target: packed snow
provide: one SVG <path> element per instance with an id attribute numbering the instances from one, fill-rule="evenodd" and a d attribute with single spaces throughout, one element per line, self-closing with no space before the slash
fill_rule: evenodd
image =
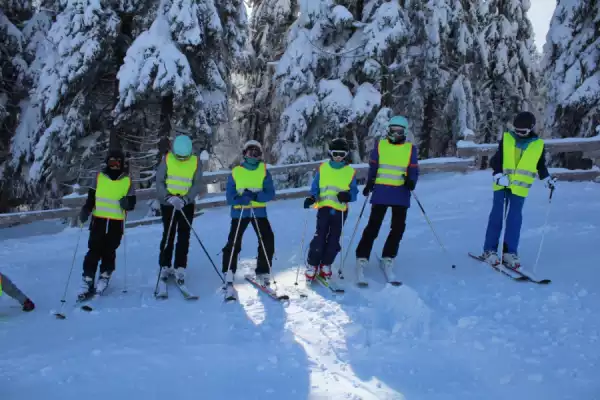
<path id="1" fill-rule="evenodd" d="M 77 309 L 73 303 L 87 241 L 87 232 L 72 228 L 32 237 L 16 233 L 25 227 L 2 230 L 1 269 L 37 303 L 37 310 L 24 314 L 16 302 L 0 297 L 0 370 L 3 400 L 48 399 L 136 399 L 363 399 L 500 399 L 591 400 L 600 396 L 600 302 L 597 240 L 600 235 L 600 185 L 592 183 L 560 183 L 552 199 L 548 226 L 543 228 L 548 204 L 548 191 L 537 181 L 525 206 L 520 252 L 525 268 L 532 266 L 543 234 L 546 238 L 536 275 L 553 280 L 548 286 L 513 281 L 465 255 L 469 251 L 480 252 L 492 195 L 489 171 L 466 174 L 427 174 L 422 177 L 416 192 L 449 254 L 445 256 L 415 203 L 409 212 L 407 227 L 396 265 L 396 274 L 405 284 L 399 288 L 385 285 L 374 257 L 366 274 L 371 284 L 366 290 L 353 285 L 353 253 L 370 211 L 367 207 L 353 243 L 349 244 L 364 198 L 353 204 L 344 233 L 343 250 L 351 249 L 346 266 L 345 295 L 336 298 L 321 286 L 306 289 L 302 277 L 298 288 L 293 284 L 315 226 L 315 212 L 302 209 L 302 200 L 277 201 L 269 205 L 269 216 L 276 236 L 277 250 L 273 266 L 279 291 L 292 297 L 288 305 L 275 302 L 237 276 L 238 303 L 223 303 L 219 279 L 193 236 L 191 241 L 187 284 L 201 299 L 187 303 L 174 287 L 165 302 L 153 299 L 161 226 L 130 228 L 118 252 L 118 265 L 109 291 L 90 314 Z M 220 251 L 225 242 L 230 222 L 227 208 L 209 209 L 194 221 L 194 228 L 220 269 Z M 258 244 L 251 230 L 245 235 L 239 272 L 252 272 Z M 79 245 L 65 305 L 66 320 L 55 319 L 79 237 Z M 379 252 L 387 232 L 383 227 L 374 249 Z M 305 239 L 302 243 L 305 217 L 309 219 Z M 308 298 L 300 299 L 299 290 L 306 290 Z"/>

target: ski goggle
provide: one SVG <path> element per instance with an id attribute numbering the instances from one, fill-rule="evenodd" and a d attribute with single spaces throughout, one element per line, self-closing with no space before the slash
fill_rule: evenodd
<path id="1" fill-rule="evenodd" d="M 185 161 L 189 159 L 190 159 L 191 155 L 192 154 L 185 156 L 174 154 L 175 158 L 180 161 Z"/>
<path id="2" fill-rule="evenodd" d="M 245 151 L 244 155 L 248 157 L 255 158 L 259 158 L 262 156 L 262 152 L 259 148 L 255 147 L 250 147 Z"/>
<path id="3" fill-rule="evenodd" d="M 331 157 L 336 158 L 345 158 L 347 155 L 349 153 L 343 150 L 330 150 L 329 153 Z"/>
<path id="4" fill-rule="evenodd" d="M 521 137 L 525 137 L 529 135 L 532 130 L 533 129 L 519 128 L 520 129 L 515 128 L 514 130 L 517 135 Z"/>
<path id="5" fill-rule="evenodd" d="M 122 164 L 121 160 L 117 158 L 112 157 L 107 160 L 107 165 L 109 169 L 114 169 L 116 170 L 121 169 L 122 165 Z"/>
<path id="6" fill-rule="evenodd" d="M 388 130 L 388 135 L 392 137 L 401 137 L 406 135 L 406 128 L 402 126 L 396 125 L 392 126 L 390 126 Z"/>

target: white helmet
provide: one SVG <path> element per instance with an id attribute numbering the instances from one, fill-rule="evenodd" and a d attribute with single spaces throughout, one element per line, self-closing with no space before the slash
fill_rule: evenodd
<path id="1" fill-rule="evenodd" d="M 261 153 L 263 150 L 262 146 L 259 141 L 254 140 L 250 140 L 246 142 L 243 147 L 243 154 L 248 148 L 253 147 L 255 147 L 259 149 L 260 149 Z"/>

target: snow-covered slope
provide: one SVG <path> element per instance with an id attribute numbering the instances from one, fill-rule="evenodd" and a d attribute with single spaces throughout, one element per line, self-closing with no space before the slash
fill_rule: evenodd
<path id="1" fill-rule="evenodd" d="M 128 293 L 122 294 L 125 267 L 122 246 L 110 294 L 89 314 L 72 305 L 87 241 L 87 231 L 82 237 L 69 290 L 66 321 L 54 319 L 53 312 L 58 309 L 78 235 L 77 228 L 54 234 L 3 240 L 0 250 L 1 267 L 39 306 L 33 313 L 22 313 L 17 304 L 4 296 L 0 300 L 0 396 L 1 400 L 60 399 L 220 399 L 499 399 L 591 400 L 600 398 L 600 300 L 599 289 L 600 185 L 592 183 L 562 183 L 555 192 L 538 275 L 554 281 L 546 286 L 513 281 L 466 256 L 467 251 L 480 251 L 492 194 L 489 173 L 425 175 L 416 190 L 452 258 L 445 257 L 416 205 L 409 211 L 408 226 L 397 263 L 397 274 L 405 283 L 399 288 L 386 286 L 374 262 L 366 275 L 372 281 L 369 289 L 357 289 L 348 275 L 345 296 L 336 299 L 321 287 L 309 291 L 307 299 L 300 299 L 294 283 L 297 266 L 302 264 L 301 241 L 304 219 L 309 216 L 309 239 L 315 222 L 314 211 L 303 211 L 300 200 L 275 202 L 268 208 L 276 237 L 275 267 L 279 289 L 293 297 L 288 307 L 277 303 L 238 278 L 239 303 L 222 303 L 219 280 L 196 241 L 191 242 L 188 286 L 201 297 L 197 302 L 185 302 L 174 288 L 165 302 L 153 299 L 161 227 L 137 227 L 126 232 Z M 547 191 L 537 182 L 525 207 L 521 254 L 525 266 L 533 264 L 541 237 L 547 202 Z M 217 264 L 230 222 L 227 209 L 210 209 L 193 224 Z M 258 246 L 252 230 L 247 231 L 241 255 L 241 267 L 250 272 Z M 363 198 L 353 207 L 345 233 L 346 250 Z M 384 227 L 375 247 L 380 250 L 386 234 Z M 347 269 L 354 266 L 351 252 Z M 358 235 L 367 221 L 363 216 Z"/>

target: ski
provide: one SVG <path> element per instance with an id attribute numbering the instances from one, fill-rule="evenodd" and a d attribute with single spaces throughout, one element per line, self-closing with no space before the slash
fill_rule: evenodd
<path id="1" fill-rule="evenodd" d="M 237 296 L 233 283 L 228 283 L 222 288 L 225 292 L 224 299 L 225 302 L 237 301 Z"/>
<path id="2" fill-rule="evenodd" d="M 185 300 L 195 300 L 199 299 L 199 296 L 194 294 L 189 290 L 185 284 L 181 284 L 176 281 L 178 280 L 175 280 L 175 284 L 178 288 L 184 297 Z"/>
<path id="3" fill-rule="evenodd" d="M 510 278 L 515 281 L 528 282 L 539 284 L 548 284 L 552 281 L 548 279 L 536 279 L 527 274 L 517 270 L 512 269 L 504 265 L 492 265 L 485 261 L 483 257 L 469 252 L 468 255 L 473 258 L 493 268 L 497 271 Z"/>
<path id="4" fill-rule="evenodd" d="M 287 295 L 278 295 L 275 290 L 269 287 L 264 286 L 258 283 L 255 279 L 255 278 L 250 275 L 245 275 L 245 279 L 251 283 L 260 290 L 268 295 L 272 298 L 279 301 L 289 301 L 289 296 Z"/>
<path id="5" fill-rule="evenodd" d="M 337 287 L 337 286 L 331 284 L 329 280 L 325 278 L 318 274 L 315 278 L 314 280 L 317 281 L 323 286 L 327 288 L 331 291 L 336 294 L 344 294 L 346 290 Z"/>
<path id="6" fill-rule="evenodd" d="M 379 266 L 387 282 L 396 287 L 402 285 L 402 282 L 395 279 L 390 279 L 383 266 L 382 259 L 377 256 L 377 257 L 379 261 Z"/>
<path id="7" fill-rule="evenodd" d="M 160 279 L 158 285 L 157 291 L 155 294 L 155 298 L 160 299 L 167 299 L 168 297 L 168 285 L 166 280 L 164 280 Z"/>

